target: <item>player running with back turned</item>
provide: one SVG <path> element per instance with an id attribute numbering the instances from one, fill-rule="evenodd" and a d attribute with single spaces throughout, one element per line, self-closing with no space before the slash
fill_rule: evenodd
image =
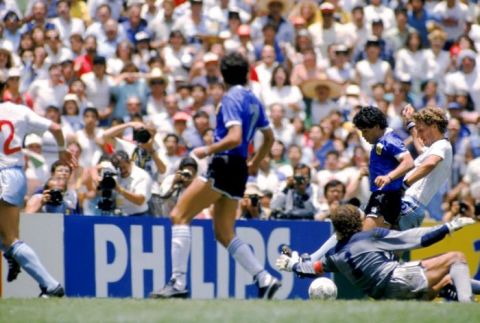
<path id="1" fill-rule="evenodd" d="M 221 72 L 228 89 L 217 109 L 217 127 L 215 131 L 215 142 L 211 145 L 195 148 L 192 153 L 200 159 L 213 155 L 205 178 L 196 178 L 182 195 L 171 214 L 172 224 L 172 275 L 170 281 L 161 290 L 150 293 L 152 298 L 187 297 L 186 275 L 191 243 L 190 223 L 195 215 L 208 206 L 214 204 L 213 221 L 216 238 L 228 251 L 231 256 L 248 272 L 253 276 L 259 290 L 259 298 L 272 298 L 280 286 L 280 282 L 264 269 L 263 265 L 256 259 L 250 247 L 236 236 L 234 230 L 238 201 L 243 198 L 248 173 L 256 173 L 260 162 L 270 150 L 273 140 L 273 133 L 269 125 L 263 106 L 253 93 L 244 86 L 247 82 L 249 67 L 247 60 L 237 52 L 224 57 L 221 62 Z M 248 146 L 258 128 L 263 133 L 264 141 L 254 157 L 247 163 Z"/>

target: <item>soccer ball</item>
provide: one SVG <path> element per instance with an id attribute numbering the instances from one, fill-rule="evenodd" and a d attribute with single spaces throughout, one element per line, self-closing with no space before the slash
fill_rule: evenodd
<path id="1" fill-rule="evenodd" d="M 308 292 L 310 299 L 329 300 L 336 299 L 337 295 L 337 287 L 333 281 L 324 277 L 315 279 L 309 286 Z"/>

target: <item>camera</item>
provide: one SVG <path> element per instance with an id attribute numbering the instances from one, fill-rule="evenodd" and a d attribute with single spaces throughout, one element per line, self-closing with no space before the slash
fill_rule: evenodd
<path id="1" fill-rule="evenodd" d="M 468 215 L 469 210 L 469 206 L 468 204 L 464 202 L 460 202 L 459 205 L 459 213 L 462 215 Z"/>
<path id="2" fill-rule="evenodd" d="M 101 193 L 100 199 L 97 204 L 97 207 L 101 210 L 105 212 L 113 211 L 115 208 L 115 203 L 114 190 L 116 186 L 116 182 L 115 178 L 117 175 L 117 173 L 112 171 L 110 168 L 103 168 L 101 171 L 101 180 L 99 183 L 98 189 Z"/>
<path id="3" fill-rule="evenodd" d="M 189 179 L 193 177 L 193 174 L 187 169 L 182 169 L 184 170 L 180 170 L 180 175 L 186 179 Z"/>
<path id="4" fill-rule="evenodd" d="M 294 179 L 295 184 L 300 185 L 305 184 L 306 181 L 304 176 L 300 175 L 296 175 L 295 174 Z"/>
<path id="5" fill-rule="evenodd" d="M 250 198 L 251 204 L 253 207 L 257 207 L 259 202 L 259 196 L 255 194 L 250 194 L 252 195 L 248 195 L 249 200 Z"/>
<path id="6" fill-rule="evenodd" d="M 63 192 L 57 189 L 50 189 L 48 193 L 50 197 L 49 203 L 48 201 L 47 204 L 53 206 L 58 206 L 62 204 L 63 200 Z"/>
<path id="7" fill-rule="evenodd" d="M 151 139 L 151 135 L 149 131 L 148 130 L 144 128 L 139 128 L 141 129 L 135 130 L 133 132 L 133 139 L 139 143 L 145 144 L 146 143 Z"/>

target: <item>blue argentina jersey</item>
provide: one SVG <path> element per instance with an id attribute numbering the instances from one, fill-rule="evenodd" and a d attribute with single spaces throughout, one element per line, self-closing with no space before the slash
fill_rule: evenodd
<path id="1" fill-rule="evenodd" d="M 399 159 L 402 154 L 407 153 L 406 147 L 400 137 L 393 132 L 387 130 L 383 136 L 373 145 L 370 155 L 369 173 L 370 188 L 372 192 L 378 191 L 378 187 L 375 185 L 374 181 L 377 176 L 385 176 L 399 165 Z M 400 190 L 402 186 L 403 176 L 386 185 L 381 191 L 393 191 Z"/>
<path id="2" fill-rule="evenodd" d="M 221 154 L 236 156 L 241 156 L 245 158 L 248 156 L 248 147 L 257 129 L 265 128 L 269 126 L 269 122 L 266 116 L 263 106 L 256 96 L 249 90 L 244 87 L 238 85 L 233 87 L 225 94 L 217 111 L 217 126 L 215 130 L 215 142 L 221 141 L 228 134 L 228 128 L 234 125 L 240 125 L 242 128 L 242 143 L 236 148 L 222 152 Z"/>

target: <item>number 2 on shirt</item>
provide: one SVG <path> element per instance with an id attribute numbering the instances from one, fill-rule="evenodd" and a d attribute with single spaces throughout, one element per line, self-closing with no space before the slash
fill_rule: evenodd
<path id="1" fill-rule="evenodd" d="M 5 155 L 10 155 L 19 152 L 21 149 L 21 147 L 10 147 L 11 143 L 14 138 L 15 129 L 14 126 L 11 121 L 5 120 L 0 120 L 0 132 L 4 126 L 8 126 L 6 127 L 9 128 L 10 132 L 4 143 L 3 148 Z"/>

